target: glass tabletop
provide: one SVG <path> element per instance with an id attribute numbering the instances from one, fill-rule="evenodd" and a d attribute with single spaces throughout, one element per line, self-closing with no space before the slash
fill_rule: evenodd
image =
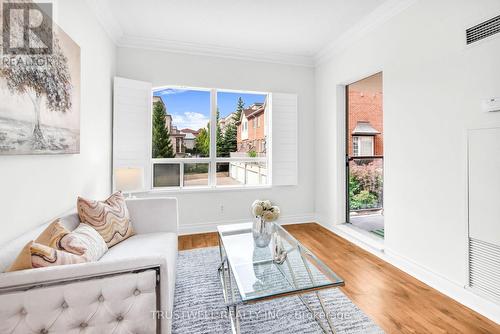
<path id="1" fill-rule="evenodd" d="M 223 256 L 226 256 L 239 292 L 242 301 L 249 301 L 296 293 L 301 293 L 326 288 L 344 285 L 344 281 L 325 264 L 300 243 L 289 233 L 277 224 L 273 223 L 273 232 L 280 236 L 287 254 L 286 260 L 281 264 L 273 262 L 272 244 L 263 248 L 257 247 L 254 242 L 252 232 L 252 223 L 244 223 L 222 226 L 218 226 L 218 232 L 222 247 Z"/>

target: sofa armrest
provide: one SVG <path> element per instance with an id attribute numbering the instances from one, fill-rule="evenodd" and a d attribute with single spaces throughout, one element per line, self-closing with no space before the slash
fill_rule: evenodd
<path id="1" fill-rule="evenodd" d="M 165 198 L 139 198 L 127 199 L 127 205 L 134 229 L 137 233 L 168 232 L 178 233 L 178 206 L 176 198 Z"/>
<path id="2" fill-rule="evenodd" d="M 56 284 L 65 282 L 105 276 L 151 268 L 161 267 L 165 265 L 165 259 L 160 256 L 148 256 L 146 257 L 138 257 L 109 261 L 102 261 L 86 263 L 38 268 L 5 273 L 0 274 L 0 294 L 8 291 L 35 287 L 39 285 L 52 284 Z"/>

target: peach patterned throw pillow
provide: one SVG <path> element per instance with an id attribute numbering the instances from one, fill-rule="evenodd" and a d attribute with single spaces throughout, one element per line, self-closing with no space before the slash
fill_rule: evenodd
<path id="1" fill-rule="evenodd" d="M 128 210 L 126 206 L 125 199 L 121 192 L 116 192 L 104 201 L 87 200 L 79 197 L 77 203 L 78 212 L 81 222 L 89 225 L 95 229 L 103 238 L 107 246 L 111 247 L 120 242 L 135 234 L 130 219 Z"/>
<path id="2" fill-rule="evenodd" d="M 59 250 L 40 244 L 36 243 L 32 243 L 31 248 L 31 260 L 32 268 L 36 268 L 54 266 L 72 264 L 88 262 L 86 256 L 73 254 L 68 252 Z"/>
<path id="3" fill-rule="evenodd" d="M 50 224 L 47 227 L 36 239 L 35 242 L 52 248 L 61 249 L 58 245 L 61 239 L 66 235 L 71 232 L 68 230 L 61 224 L 60 219 L 56 219 Z"/>
<path id="4" fill-rule="evenodd" d="M 47 226 L 47 228 L 39 235 L 35 241 L 31 241 L 23 247 L 21 252 L 7 271 L 13 271 L 43 267 L 97 261 L 107 252 L 108 248 L 101 235 L 89 225 L 84 224 L 80 224 L 75 230 L 71 232 L 62 225 L 59 218 Z"/>
<path id="5" fill-rule="evenodd" d="M 48 247 L 78 255 L 85 255 L 89 261 L 97 261 L 108 249 L 102 237 L 93 229 L 89 226 L 81 223 L 76 229 L 71 232 L 64 227 L 60 221 L 60 219 L 57 219 L 48 226 L 34 241 L 34 243 L 44 245 Z"/>
<path id="6" fill-rule="evenodd" d="M 27 244 L 26 244 L 16 259 L 7 272 L 28 269 L 61 265 L 81 263 L 88 262 L 86 257 L 55 249 L 45 245 L 31 241 Z"/>

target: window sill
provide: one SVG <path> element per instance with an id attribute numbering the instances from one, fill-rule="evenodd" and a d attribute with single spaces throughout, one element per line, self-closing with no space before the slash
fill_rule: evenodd
<path id="1" fill-rule="evenodd" d="M 259 186 L 232 186 L 210 187 L 199 187 L 177 188 L 179 187 L 173 188 L 161 188 L 153 189 L 147 192 L 147 194 L 173 194 L 196 193 L 201 193 L 222 192 L 243 191 L 262 190 L 271 189 L 273 185 L 261 185 Z"/>

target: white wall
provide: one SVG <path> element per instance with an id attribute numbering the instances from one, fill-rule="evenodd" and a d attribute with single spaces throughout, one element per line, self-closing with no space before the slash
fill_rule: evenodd
<path id="1" fill-rule="evenodd" d="M 383 70 L 384 90 L 385 187 L 384 192 L 386 233 L 385 246 L 387 252 L 402 258 L 463 287 L 466 283 L 467 266 L 466 221 L 466 129 L 500 126 L 500 113 L 483 114 L 480 103 L 482 98 L 500 96 L 500 36 L 469 47 L 465 47 L 465 29 L 500 13 L 500 3 L 496 0 L 462 1 L 448 0 L 437 1 L 420 0 L 405 11 L 355 42 L 342 52 L 316 68 L 317 109 L 315 134 L 316 146 L 323 145 L 324 151 L 316 156 L 316 192 L 316 209 L 321 218 L 321 223 L 329 226 L 344 222 L 342 173 L 344 162 L 342 153 L 344 108 L 337 105 L 342 98 L 337 92 L 338 86 Z M 325 136 L 336 129 L 338 134 L 335 141 L 326 140 Z M 335 174 L 327 173 L 333 169 Z"/>
<path id="2" fill-rule="evenodd" d="M 152 82 L 154 87 L 168 85 L 178 85 L 290 93 L 297 93 L 299 104 L 299 185 L 295 187 L 276 187 L 264 190 L 252 190 L 176 193 L 170 195 L 177 197 L 179 201 L 181 232 L 196 232 L 214 230 L 215 224 L 251 218 L 249 208 L 254 199 L 261 198 L 270 199 L 280 205 L 284 221 L 291 222 L 313 219 L 314 205 L 314 187 L 313 166 L 314 152 L 313 129 L 314 91 L 314 71 L 310 68 L 192 55 L 185 55 L 155 51 L 126 48 L 118 48 L 118 56 L 117 75 L 126 78 Z"/>
<path id="3" fill-rule="evenodd" d="M 0 206 L 2 229 L 0 236 L 0 245 L 29 229 L 59 215 L 75 206 L 78 194 L 92 198 L 101 198 L 109 194 L 111 185 L 111 138 L 112 92 L 111 85 L 115 70 L 116 49 L 103 30 L 83 0 L 57 1 L 56 20 L 62 28 L 81 48 L 81 145 L 80 154 L 75 155 L 21 156 L 0 156 Z"/>

